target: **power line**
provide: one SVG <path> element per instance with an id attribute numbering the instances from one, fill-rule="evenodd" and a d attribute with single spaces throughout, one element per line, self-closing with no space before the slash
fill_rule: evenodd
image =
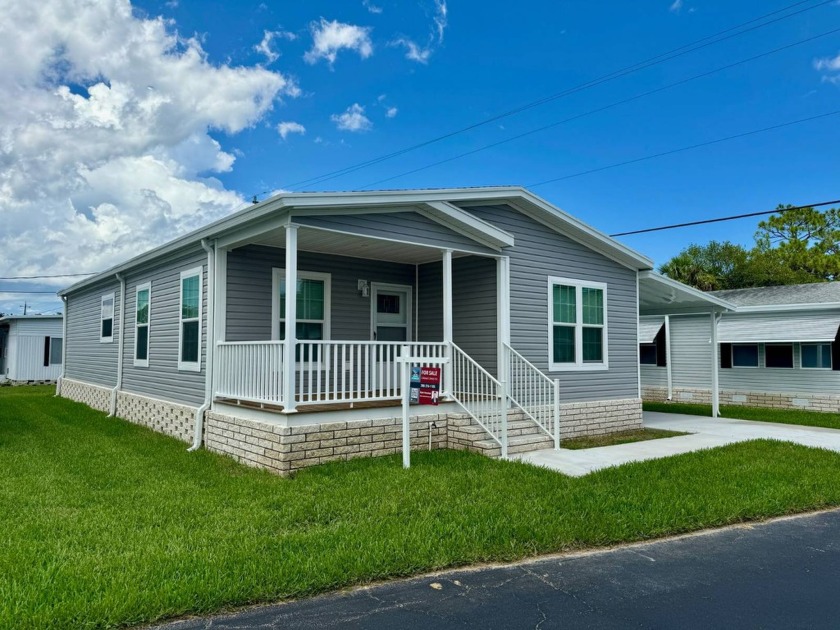
<path id="1" fill-rule="evenodd" d="M 0 290 L 0 294 L 51 294 L 55 295 L 58 291 L 37 291 L 25 290 L 21 291 L 11 290 Z"/>
<path id="2" fill-rule="evenodd" d="M 668 225 L 610 234 L 609 237 L 615 237 L 655 232 L 679 228 L 715 223 L 779 213 L 780 214 L 801 209 L 823 207 L 823 206 L 840 204 L 840 199 L 797 206 L 786 208 L 778 208 L 773 210 L 748 213 L 715 218 Z"/>
<path id="3" fill-rule="evenodd" d="M 840 109 L 834 111 L 778 124 L 772 126 L 740 133 L 713 140 L 682 147 L 629 160 L 550 179 L 526 185 L 527 188 L 535 188 L 547 184 L 574 178 L 649 160 L 691 150 L 725 142 L 787 127 L 840 114 Z"/>
<path id="4" fill-rule="evenodd" d="M 539 106 L 653 66 L 764 27 L 834 2 L 836 0 L 826 0 L 759 24 L 754 24 L 766 19 L 807 3 L 812 0 L 801 0 L 792 4 L 676 48 L 643 60 L 559 92 L 522 105 L 461 128 L 411 146 L 359 163 L 318 176 L 281 186 L 284 189 L 291 189 L 304 185 L 312 185 L 336 178 L 436 143 Z"/>
<path id="5" fill-rule="evenodd" d="M 73 277 L 93 275 L 100 272 L 88 272 L 86 273 L 72 273 L 48 275 L 15 276 L 0 277 L 0 280 L 9 280 L 32 279 L 61 278 L 59 277 Z"/>
<path id="6" fill-rule="evenodd" d="M 589 111 L 585 112 L 509 137 L 445 159 L 441 160 L 364 185 L 360 189 L 365 189 L 472 155 L 488 149 L 492 148 L 560 126 L 634 101 L 703 78 L 818 39 L 840 32 L 840 28 L 836 28 L 829 31 L 801 40 L 707 71 L 609 104 Z"/>

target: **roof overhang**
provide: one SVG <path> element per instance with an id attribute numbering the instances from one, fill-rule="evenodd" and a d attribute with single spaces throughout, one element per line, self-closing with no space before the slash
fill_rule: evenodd
<path id="1" fill-rule="evenodd" d="M 735 305 L 704 292 L 664 276 L 651 271 L 640 271 L 639 276 L 639 315 L 662 315 L 719 312 L 736 311 Z"/>

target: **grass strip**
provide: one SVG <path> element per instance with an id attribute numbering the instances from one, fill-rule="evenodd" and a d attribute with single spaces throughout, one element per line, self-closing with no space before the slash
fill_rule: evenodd
<path id="1" fill-rule="evenodd" d="M 315 467 L 288 479 L 244 467 L 227 458 L 204 451 L 186 453 L 186 444 L 54 396 L 45 388 L 3 388 L 0 397 L 0 628 L 101 628 L 147 623 L 182 615 L 208 613 L 232 606 L 306 596 L 355 584 L 486 561 L 507 561 L 541 554 L 642 540 L 705 528 L 840 505 L 840 454 L 780 442 L 758 441 L 609 469 L 574 479 L 523 463 L 498 461 L 461 451 L 416 452 L 411 470 L 401 469 L 399 456 L 358 460 Z"/>
<path id="2" fill-rule="evenodd" d="M 617 445 L 666 438 L 687 435 L 685 432 L 673 431 L 660 429 L 642 428 L 643 429 L 625 431 L 607 435 L 591 436 L 561 440 L 561 448 L 575 450 Z"/>
<path id="3" fill-rule="evenodd" d="M 818 427 L 840 429 L 840 414 L 796 409 L 777 409 L 731 405 L 720 406 L 720 416 L 727 418 Z M 711 405 L 688 403 L 643 402 L 644 411 L 697 415 L 711 417 Z"/>

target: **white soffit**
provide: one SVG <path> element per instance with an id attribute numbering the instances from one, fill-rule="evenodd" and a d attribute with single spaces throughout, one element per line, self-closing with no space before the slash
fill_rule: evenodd
<path id="1" fill-rule="evenodd" d="M 777 317 L 723 316 L 718 325 L 718 340 L 722 343 L 801 342 L 830 342 L 835 340 L 840 326 L 840 313 L 819 313 L 794 317 Z"/>
<path id="2" fill-rule="evenodd" d="M 660 318 L 658 319 L 640 319 L 639 322 L 638 343 L 647 344 L 654 343 L 656 337 L 664 325 L 664 318 Z"/>

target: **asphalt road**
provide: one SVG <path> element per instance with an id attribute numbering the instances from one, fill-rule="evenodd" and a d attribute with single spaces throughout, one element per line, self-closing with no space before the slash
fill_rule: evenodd
<path id="1" fill-rule="evenodd" d="M 288 603 L 255 608 L 231 615 L 181 621 L 158 627 L 170 630 L 269 628 L 287 629 L 318 628 L 480 628 L 484 629 L 549 628 L 840 628 L 840 510 L 592 553 L 549 558 L 520 564 L 450 572 Z"/>

